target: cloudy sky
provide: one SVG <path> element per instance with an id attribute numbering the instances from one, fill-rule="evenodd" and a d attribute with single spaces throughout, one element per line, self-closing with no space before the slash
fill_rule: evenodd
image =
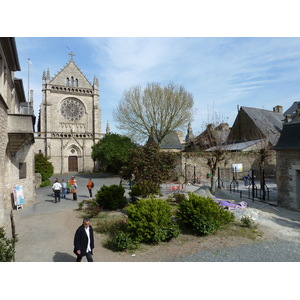
<path id="1" fill-rule="evenodd" d="M 102 130 L 103 132 L 108 121 L 112 131 L 119 132 L 113 118 L 113 110 L 121 99 L 125 90 L 137 85 L 145 86 L 149 82 L 158 82 L 165 85 L 171 81 L 182 86 L 194 95 L 194 118 L 192 125 L 195 133 L 201 133 L 204 124 L 211 120 L 215 114 L 221 119 L 232 125 L 237 114 L 237 106 L 249 106 L 271 110 L 275 105 L 282 105 L 284 112 L 295 101 L 300 100 L 300 38 L 276 37 L 172 37 L 80 37 L 17 37 L 16 41 L 22 71 L 15 74 L 23 80 L 27 95 L 28 77 L 28 57 L 32 63 L 29 70 L 30 76 L 30 89 L 34 89 L 35 112 L 37 116 L 41 97 L 42 72 L 49 68 L 51 77 L 58 73 L 66 64 L 71 57 L 67 54 L 72 51 L 76 54 L 74 58 L 76 64 L 92 83 L 94 75 L 99 79 L 100 87 L 100 104 L 102 108 Z"/>

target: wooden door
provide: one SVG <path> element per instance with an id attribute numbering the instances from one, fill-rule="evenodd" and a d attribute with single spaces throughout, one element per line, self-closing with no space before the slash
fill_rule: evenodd
<path id="1" fill-rule="evenodd" d="M 68 161 L 68 168 L 69 172 L 78 172 L 78 157 L 76 156 L 69 156 Z"/>

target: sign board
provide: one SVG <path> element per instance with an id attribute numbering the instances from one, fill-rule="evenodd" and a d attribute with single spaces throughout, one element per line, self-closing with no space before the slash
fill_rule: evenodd
<path id="1" fill-rule="evenodd" d="M 238 172 L 242 172 L 243 170 L 243 164 L 241 163 L 237 163 L 239 164 L 232 164 L 232 171 Z"/>
<path id="2" fill-rule="evenodd" d="M 23 191 L 23 186 L 18 186 L 18 185 L 13 188 L 14 200 L 15 206 L 21 206 L 25 203 Z"/>

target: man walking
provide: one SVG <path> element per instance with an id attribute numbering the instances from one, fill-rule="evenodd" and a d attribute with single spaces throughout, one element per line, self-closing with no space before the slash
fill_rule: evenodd
<path id="1" fill-rule="evenodd" d="M 94 241 L 93 229 L 90 223 L 90 222 L 89 218 L 84 218 L 83 220 L 83 224 L 77 229 L 74 238 L 74 251 L 73 251 L 77 256 L 76 262 L 81 262 L 83 256 L 86 256 L 88 262 L 93 262 L 92 253 L 93 255 Z"/>
<path id="2" fill-rule="evenodd" d="M 52 187 L 53 192 L 54 192 L 55 202 L 56 204 L 59 200 L 60 202 L 60 194 L 62 189 L 62 185 L 58 182 L 58 179 L 56 179 L 55 182 Z"/>

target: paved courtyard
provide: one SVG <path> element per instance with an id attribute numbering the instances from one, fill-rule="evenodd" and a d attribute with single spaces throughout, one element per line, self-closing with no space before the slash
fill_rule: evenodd
<path id="1" fill-rule="evenodd" d="M 168 257 L 158 257 L 152 258 L 146 253 L 141 253 L 140 257 L 125 253 L 113 253 L 102 246 L 103 237 L 97 234 L 95 239 L 96 247 L 94 253 L 94 260 L 99 262 L 112 261 L 300 261 L 300 212 L 289 210 L 249 199 L 240 199 L 239 194 L 231 194 L 226 190 L 221 190 L 216 194 L 220 198 L 237 202 L 246 201 L 250 208 L 237 210 L 234 212 L 239 217 L 243 214 L 248 214 L 258 223 L 270 229 L 277 237 L 270 242 L 256 244 L 252 246 L 243 246 L 234 248 L 229 252 L 221 247 L 219 251 L 207 252 L 196 252 L 191 255 L 172 255 Z M 75 262 L 73 251 L 73 241 L 74 233 L 78 226 L 82 224 L 82 220 L 77 210 L 79 202 L 72 201 L 72 194 L 68 195 L 58 203 L 54 203 L 51 187 L 44 187 L 36 190 L 36 204 L 27 205 L 15 213 L 16 230 L 19 238 L 16 248 L 16 262 Z M 88 179 L 92 178 L 95 184 L 94 192 L 103 185 L 120 184 L 119 176 L 110 176 L 103 174 L 75 174 L 78 184 L 78 201 L 82 201 L 89 198 L 86 186 Z M 162 189 L 165 195 L 172 194 L 172 185 L 163 185 Z M 72 174 L 56 175 L 51 178 L 54 182 L 54 178 L 69 180 Z M 196 191 L 200 186 L 187 185 L 184 191 Z M 125 190 L 129 191 L 128 185 L 124 184 Z"/>

